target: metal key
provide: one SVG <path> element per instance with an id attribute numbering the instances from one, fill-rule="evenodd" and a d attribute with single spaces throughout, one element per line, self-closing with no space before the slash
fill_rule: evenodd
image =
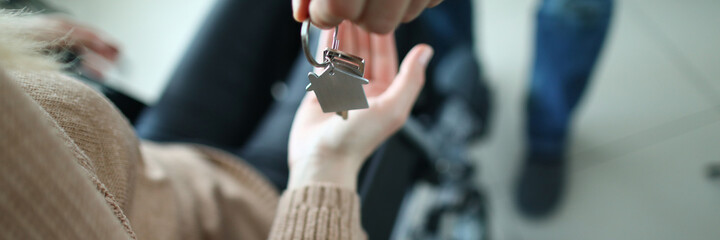
<path id="1" fill-rule="evenodd" d="M 303 45 L 303 49 L 307 58 L 311 65 L 325 69 L 318 75 L 312 72 L 308 73 L 308 77 L 310 82 L 306 88 L 307 91 L 314 91 L 322 108 L 323 112 L 334 112 L 346 120 L 348 116 L 348 110 L 369 108 L 368 103 L 362 85 L 370 83 L 368 80 L 363 78 L 364 72 L 364 61 L 362 58 L 337 50 L 338 46 L 337 34 L 339 29 L 336 27 L 331 48 L 325 49 L 323 53 L 324 59 L 323 63 L 317 63 L 309 52 L 309 48 L 307 45 L 307 33 L 309 26 L 309 22 L 307 19 L 303 24 L 301 34 Z"/>

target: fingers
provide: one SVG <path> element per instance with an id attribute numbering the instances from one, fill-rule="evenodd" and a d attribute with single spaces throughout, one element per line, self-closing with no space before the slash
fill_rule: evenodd
<path id="1" fill-rule="evenodd" d="M 383 92 L 391 83 L 397 72 L 397 53 L 395 43 L 394 34 L 390 33 L 385 35 L 371 34 L 370 37 L 370 57 L 366 63 L 367 66 L 370 66 L 371 71 L 368 71 L 368 79 L 373 82 L 371 83 L 372 91 L 377 91 L 378 94 Z"/>
<path id="2" fill-rule="evenodd" d="M 382 96 L 383 106 L 387 106 L 393 108 L 393 112 L 398 112 L 407 117 L 425 81 L 425 72 L 427 65 L 433 54 L 433 50 L 429 45 L 421 44 L 414 47 L 407 55 L 403 61 L 398 74 L 392 83 Z"/>
<path id="3" fill-rule="evenodd" d="M 354 53 L 358 51 L 357 38 L 357 34 L 352 23 L 348 21 L 344 21 L 344 22 L 340 24 L 339 29 L 338 39 L 339 41 L 339 45 L 338 49 L 342 51 L 350 53 Z M 333 31 L 335 30 L 330 30 Z"/>
<path id="4" fill-rule="evenodd" d="M 93 52 L 109 61 L 114 62 L 119 55 L 119 49 L 117 44 L 100 31 L 68 19 L 61 15 L 43 15 L 26 18 L 29 24 L 28 28 L 33 29 L 36 39 L 44 41 L 52 42 L 57 45 L 52 47 L 65 48 L 69 48 L 73 50 L 78 54 L 84 54 L 89 51 Z"/>
<path id="5" fill-rule="evenodd" d="M 371 43 L 370 36 L 371 34 L 354 24 L 352 24 L 352 28 L 357 46 L 356 52 L 349 52 L 364 59 L 368 59 L 371 55 L 370 50 Z M 366 72 L 369 72 L 368 67 L 366 63 Z"/>
<path id="6" fill-rule="evenodd" d="M 92 51 L 87 51 L 83 54 L 82 59 L 81 70 L 82 74 L 94 80 L 101 81 L 105 80 L 106 74 L 113 66 L 113 63 L 104 56 L 98 54 Z"/>
<path id="7" fill-rule="evenodd" d="M 75 42 L 70 44 L 79 44 L 82 46 L 104 58 L 111 61 L 115 61 L 119 55 L 119 51 L 117 46 L 113 43 L 101 37 L 97 34 L 91 30 L 81 27 L 76 27 L 71 34 L 71 40 Z"/>
<path id="8" fill-rule="evenodd" d="M 342 22 L 338 28 L 339 50 L 350 53 L 363 52 L 367 48 L 366 45 L 358 45 L 361 44 L 367 44 L 366 37 L 360 32 L 356 31 L 356 27 L 350 22 Z M 321 63 L 325 61 L 323 54 L 323 51 L 327 48 L 331 48 L 334 38 L 333 36 L 335 29 L 329 30 L 322 30 L 318 43 L 318 47 L 316 53 L 315 58 L 317 62 Z"/>
<path id="9" fill-rule="evenodd" d="M 320 28 L 327 29 L 338 25 L 344 20 L 348 20 L 361 26 L 366 30 L 374 33 L 385 34 L 391 32 L 402 22 L 408 22 L 420 15 L 423 10 L 440 4 L 443 0 L 292 0 L 293 14 L 294 18 L 298 21 L 303 21 L 310 17 L 314 25 Z"/>
<path id="10" fill-rule="evenodd" d="M 402 17 L 402 22 L 406 23 L 411 21 L 418 17 L 422 12 L 429 4 L 431 0 L 412 0 L 403 18 Z"/>
<path id="11" fill-rule="evenodd" d="M 339 43 L 338 50 L 353 53 L 361 50 L 357 42 L 361 36 L 358 36 L 356 31 L 354 31 L 355 26 L 350 22 L 342 22 L 338 28 L 338 37 Z M 326 30 L 322 30 L 321 33 L 318 44 L 316 59 L 319 63 L 323 61 L 322 55 L 323 51 L 327 48 L 331 48 L 333 43 L 334 37 L 335 29 L 330 29 Z"/>
<path id="12" fill-rule="evenodd" d="M 432 8 L 438 5 L 444 1 L 445 0 L 430 0 L 432 1 L 428 4 L 427 8 Z"/>
<path id="13" fill-rule="evenodd" d="M 309 11 L 308 13 L 309 8 L 310 0 L 292 0 L 293 16 L 296 21 L 301 22 L 308 18 L 309 16 Z"/>
<path id="14" fill-rule="evenodd" d="M 309 12 L 312 22 L 317 26 L 321 28 L 328 28 L 336 26 L 346 19 L 352 21 L 357 20 L 361 14 L 366 0 L 314 0 L 309 2 Z"/>
<path id="15" fill-rule="evenodd" d="M 394 0 L 390 1 L 386 0 L 368 0 L 358 24 L 367 30 L 371 32 L 382 34 L 390 33 L 397 27 L 404 16 L 405 12 L 409 5 L 411 0 Z"/>
<path id="16" fill-rule="evenodd" d="M 49 21 L 55 28 L 53 31 L 63 34 L 63 38 L 67 33 L 67 44 L 71 47 L 78 51 L 79 54 L 85 54 L 86 50 L 88 50 L 112 62 L 116 60 L 119 54 L 119 50 L 118 46 L 100 31 L 68 19 L 60 15 L 50 15 L 45 17 L 46 21 Z"/>
<path id="17" fill-rule="evenodd" d="M 316 51 L 315 58 L 317 62 L 322 63 L 324 60 L 323 53 L 324 49 L 329 48 L 332 46 L 333 36 L 333 31 L 335 30 L 322 30 L 318 42 L 318 46 Z"/>

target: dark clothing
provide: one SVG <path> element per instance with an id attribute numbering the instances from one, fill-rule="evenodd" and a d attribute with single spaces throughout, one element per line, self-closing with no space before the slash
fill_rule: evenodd
<path id="1" fill-rule="evenodd" d="M 283 132 L 282 127 L 275 128 L 271 136 L 276 138 L 272 142 L 260 141 L 260 147 L 243 155 L 244 147 L 259 125 L 273 103 L 271 88 L 274 83 L 281 82 L 286 78 L 300 49 L 299 24 L 292 20 L 290 3 L 286 1 L 248 1 L 222 0 L 217 3 L 192 43 L 157 104 L 143 113 L 136 124 L 136 129 L 141 138 L 162 142 L 188 142 L 205 144 L 238 154 L 268 177 L 280 189 L 284 189 L 287 182 L 287 132 Z M 292 109 L 283 112 L 279 118 L 268 118 L 277 125 L 289 127 L 298 104 Z M 296 91 L 290 93 L 305 93 L 301 90 Z"/>
<path id="2" fill-rule="evenodd" d="M 243 1 L 221 0 L 210 14 L 173 76 L 157 105 L 145 111 L 136 124 L 137 133 L 143 138 L 155 141 L 200 143 L 220 148 L 239 155 L 268 177 L 280 189 L 285 189 L 288 177 L 287 151 L 290 127 L 295 113 L 305 92 L 304 88 L 308 81 L 307 73 L 313 70 L 300 53 L 300 25 L 291 18 L 290 1 Z M 449 0 L 435 8 L 426 10 L 420 17 L 411 23 L 403 25 L 396 32 L 398 55 L 402 58 L 417 43 L 427 43 L 435 48 L 435 58 L 429 63 L 427 83 L 414 110 L 415 115 L 433 115 L 447 92 L 438 91 L 434 74 L 439 61 L 451 51 L 461 48 L 472 54 L 472 25 L 470 0 Z M 271 92 L 274 86 L 287 86 L 286 93 L 274 100 Z M 463 58 L 469 62 L 467 71 L 479 72 L 475 56 Z M 468 90 L 463 85 L 454 88 Z M 479 82 L 478 78 L 470 82 Z"/>

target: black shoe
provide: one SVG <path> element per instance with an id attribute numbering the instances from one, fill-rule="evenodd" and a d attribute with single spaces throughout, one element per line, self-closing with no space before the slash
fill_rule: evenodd
<path id="1" fill-rule="evenodd" d="M 543 218 L 553 213 L 558 206 L 564 192 L 565 182 L 565 174 L 566 162 L 562 153 L 533 153 L 527 155 L 517 183 L 516 202 L 518 208 L 523 215 L 532 218 Z"/>

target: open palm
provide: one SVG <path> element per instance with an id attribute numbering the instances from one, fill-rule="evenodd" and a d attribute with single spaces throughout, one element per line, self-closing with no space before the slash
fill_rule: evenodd
<path id="1" fill-rule="evenodd" d="M 289 150 L 289 164 L 291 168 L 298 160 L 323 158 L 327 161 L 347 161 L 358 169 L 366 157 L 370 155 L 375 148 L 403 125 L 424 83 L 425 75 L 425 67 L 432 54 L 432 49 L 426 45 L 418 45 L 406 56 L 398 74 L 398 66 L 395 42 L 393 34 L 381 35 L 369 33 L 345 21 L 340 25 L 338 37 L 340 41 L 339 50 L 353 54 L 365 59 L 365 76 L 370 82 L 364 86 L 369 105 L 369 109 L 353 110 L 349 112 L 349 117 L 346 121 L 332 113 L 323 113 L 314 92 L 307 93 L 295 117 L 290 135 Z M 332 39 L 332 31 L 323 31 L 319 42 L 318 53 L 330 46 Z"/>

